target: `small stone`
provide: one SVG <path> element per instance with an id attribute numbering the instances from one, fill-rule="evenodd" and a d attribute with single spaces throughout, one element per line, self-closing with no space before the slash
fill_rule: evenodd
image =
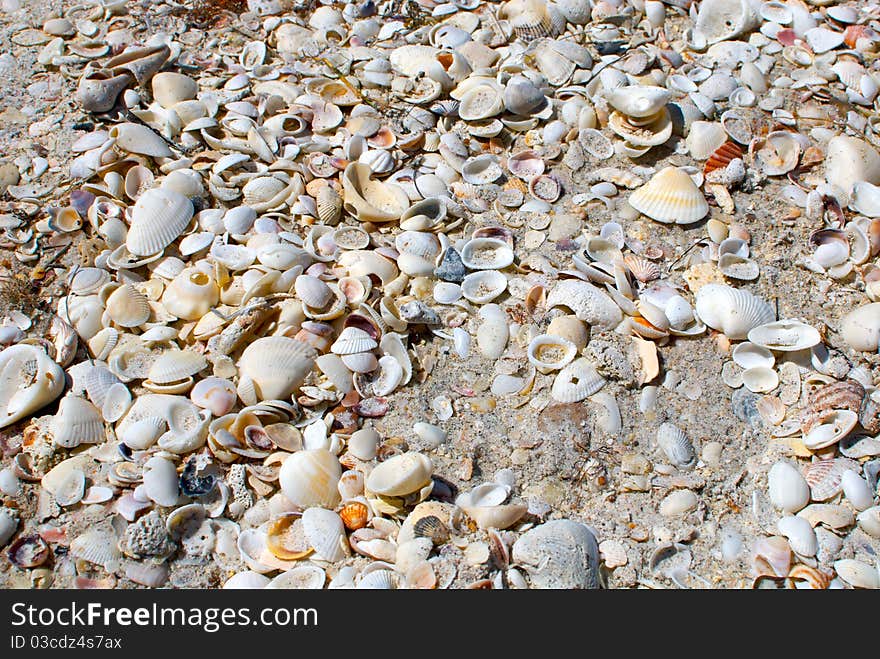
<path id="1" fill-rule="evenodd" d="M 466 268 L 458 252 L 453 247 L 449 247 L 444 254 L 440 264 L 435 268 L 434 272 L 435 276 L 444 281 L 456 283 L 462 283 L 466 273 Z"/>

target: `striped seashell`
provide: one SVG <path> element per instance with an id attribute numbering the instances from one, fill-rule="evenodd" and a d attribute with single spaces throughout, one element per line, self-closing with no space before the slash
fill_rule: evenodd
<path id="1" fill-rule="evenodd" d="M 335 342 L 331 345 L 330 349 L 334 354 L 343 355 L 353 354 L 371 351 L 376 348 L 378 344 L 365 330 L 355 327 L 348 326 L 344 328 Z"/>
<path id="2" fill-rule="evenodd" d="M 691 468 L 696 462 L 696 456 L 693 445 L 684 432 L 672 423 L 663 423 L 657 431 L 657 442 L 669 461 L 675 466 L 681 468 Z"/>
<path id="3" fill-rule="evenodd" d="M 316 197 L 316 206 L 319 220 L 325 225 L 332 226 L 338 223 L 341 216 L 343 205 L 343 198 L 332 186 L 328 185 L 321 188 Z"/>
<path id="4" fill-rule="evenodd" d="M 812 463 L 805 468 L 804 477 L 810 488 L 810 496 L 813 501 L 825 501 L 837 495 L 841 491 L 843 473 L 848 470 L 859 471 L 859 465 L 856 461 L 845 458 L 836 458 L 828 460 L 819 460 Z"/>
<path id="5" fill-rule="evenodd" d="M 645 283 L 658 279 L 661 274 L 661 269 L 657 264 L 639 255 L 628 253 L 624 258 L 624 262 L 631 273 L 638 281 Z"/>
<path id="6" fill-rule="evenodd" d="M 502 7 L 499 16 L 508 19 L 511 27 L 518 38 L 525 42 L 546 37 L 552 38 L 560 34 L 565 28 L 565 17 L 554 7 L 552 12 L 549 4 L 541 0 L 512 0 Z"/>
<path id="7" fill-rule="evenodd" d="M 170 350 L 161 354 L 148 371 L 148 378 L 155 384 L 166 384 L 183 380 L 194 375 L 207 367 L 207 361 L 204 356 L 191 350 Z"/>
<path id="8" fill-rule="evenodd" d="M 596 393 L 603 387 L 606 381 L 586 358 L 578 358 L 561 369 L 554 380 L 551 389 L 551 397 L 558 402 L 565 403 L 579 402 Z"/>
<path id="9" fill-rule="evenodd" d="M 745 339 L 749 331 L 755 327 L 771 322 L 775 315 L 772 307 L 762 299 L 743 289 L 737 289 L 723 284 L 707 284 L 697 291 L 695 308 L 698 315 L 705 324 L 725 334 L 728 338 L 736 340 Z"/>
<path id="10" fill-rule="evenodd" d="M 629 204 L 637 211 L 656 221 L 664 223 L 689 224 L 701 220 L 709 211 L 708 205 L 703 194 L 688 174 L 676 167 L 666 167 L 653 176 L 648 182 L 630 195 Z"/>
<path id="11" fill-rule="evenodd" d="M 316 353 L 314 349 L 302 342 L 287 337 L 274 336 L 259 338 L 248 346 L 243 352 L 238 364 L 241 375 L 250 378 L 255 386 L 257 396 L 263 400 L 285 399 L 299 387 L 312 369 Z"/>
<path id="12" fill-rule="evenodd" d="M 119 326 L 128 328 L 142 325 L 150 318 L 151 310 L 148 299 L 131 284 L 124 284 L 113 291 L 106 301 L 106 312 L 110 319 Z"/>
<path id="13" fill-rule="evenodd" d="M 69 394 L 60 401 L 58 413 L 54 416 L 50 427 L 54 443 L 58 446 L 70 449 L 84 443 L 91 444 L 104 442 L 105 432 L 103 419 L 99 410 L 87 400 L 74 395 Z"/>
<path id="14" fill-rule="evenodd" d="M 123 556 L 117 546 L 117 539 L 112 532 L 92 530 L 88 531 L 73 539 L 70 545 L 70 553 L 73 557 L 102 567 L 109 572 L 113 572 Z"/>
<path id="15" fill-rule="evenodd" d="M 180 236 L 189 223 L 194 213 L 193 205 L 187 197 L 170 189 L 153 188 L 140 195 L 131 212 L 131 224 L 125 240 L 126 247 L 130 253 L 136 256 L 147 256 L 160 253 Z"/>
<path id="16" fill-rule="evenodd" d="M 733 141 L 727 141 L 712 153 L 708 158 L 704 166 L 704 175 L 716 170 L 726 168 L 733 160 L 742 159 L 743 155 L 742 148 Z"/>
<path id="17" fill-rule="evenodd" d="M 853 380 L 830 383 L 814 391 L 810 396 L 809 405 L 802 419 L 801 428 L 804 433 L 808 433 L 817 425 L 823 422 L 823 418 L 832 410 L 846 410 L 856 413 L 860 413 L 865 396 L 865 390 L 859 383 Z"/>

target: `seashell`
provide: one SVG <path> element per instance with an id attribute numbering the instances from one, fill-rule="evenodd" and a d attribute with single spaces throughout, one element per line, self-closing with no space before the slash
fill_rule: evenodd
<path id="1" fill-rule="evenodd" d="M 176 382 L 187 378 L 206 368 L 208 362 L 203 355 L 189 350 L 170 350 L 161 354 L 159 358 L 152 364 L 148 373 L 149 378 L 153 383 L 162 384 Z"/>
<path id="2" fill-rule="evenodd" d="M 4 349 L 0 354 L 0 428 L 4 428 L 37 411 L 57 398 L 65 387 L 64 371 L 38 347 L 26 344 L 18 344 Z"/>
<path id="3" fill-rule="evenodd" d="M 18 519 L 12 511 L 8 508 L 2 507 L 4 508 L 0 508 L 0 547 L 5 546 L 9 541 L 14 533 L 18 525 Z"/>
<path id="4" fill-rule="evenodd" d="M 876 352 L 880 343 L 880 303 L 869 303 L 850 312 L 841 320 L 840 331 L 843 340 L 853 349 L 866 352 Z"/>
<path id="5" fill-rule="evenodd" d="M 330 349 L 334 354 L 345 355 L 368 352 L 376 348 L 379 344 L 365 330 L 354 327 L 346 327 L 342 331 L 336 341 L 331 345 Z"/>
<path id="6" fill-rule="evenodd" d="M 586 525 L 566 519 L 550 521 L 532 528 L 517 539 L 512 548 L 511 557 L 514 563 L 526 571 L 532 588 L 578 588 L 599 588 L 599 554 L 597 541 L 593 533 Z"/>
<path id="7" fill-rule="evenodd" d="M 108 112 L 113 109 L 120 95 L 132 82 L 132 77 L 126 72 L 114 73 L 108 70 L 87 68 L 77 85 L 76 98 L 81 107 L 87 112 L 96 113 Z"/>
<path id="8" fill-rule="evenodd" d="M 768 134 L 764 139 L 761 147 L 755 150 L 754 154 L 756 163 L 766 176 L 778 176 L 786 174 L 794 169 L 797 165 L 800 157 L 801 147 L 794 134 L 787 131 L 776 131 Z"/>
<path id="9" fill-rule="evenodd" d="M 697 160 L 707 160 L 721 147 L 727 142 L 727 133 L 719 122 L 696 121 L 691 126 L 685 141 L 689 152 L 692 157 Z"/>
<path id="10" fill-rule="evenodd" d="M 296 278 L 294 285 L 294 289 L 298 297 L 302 300 L 305 305 L 318 309 L 323 309 L 330 303 L 334 296 L 333 292 L 328 285 L 316 277 L 303 274 Z"/>
<path id="11" fill-rule="evenodd" d="M 179 497 L 179 480 L 174 463 L 161 457 L 152 457 L 144 466 L 143 486 L 144 492 L 148 498 L 163 507 L 170 507 L 176 505 Z"/>
<path id="12" fill-rule="evenodd" d="M 725 170 L 732 162 L 742 159 L 742 149 L 735 143 L 731 141 L 727 141 L 709 156 L 704 167 L 704 173 L 708 174 L 714 171 L 721 170 Z"/>
<path id="13" fill-rule="evenodd" d="M 632 157 L 636 157 L 647 151 L 647 148 L 665 143 L 672 136 L 673 126 L 670 113 L 664 109 L 648 120 L 643 119 L 637 120 L 626 116 L 619 112 L 612 112 L 609 121 L 609 126 L 613 132 L 625 140 L 624 147 L 630 150 L 623 152 Z"/>
<path id="14" fill-rule="evenodd" d="M 876 568 L 858 560 L 850 559 L 843 559 L 834 562 L 833 567 L 839 577 L 845 582 L 855 588 L 877 589 L 880 588 L 880 573 Z"/>
<path id="15" fill-rule="evenodd" d="M 776 508 L 780 509 L 787 513 L 795 514 L 809 503 L 811 495 L 808 483 L 797 469 L 785 462 L 774 463 L 768 474 L 768 483 L 770 500 Z"/>
<path id="16" fill-rule="evenodd" d="M 586 128 L 580 130 L 578 134 L 578 144 L 591 156 L 600 160 L 606 160 L 610 158 L 614 155 L 614 148 L 610 140 L 599 131 L 593 128 Z"/>
<path id="17" fill-rule="evenodd" d="M 154 188 L 141 194 L 132 210 L 131 225 L 126 237 L 126 247 L 130 253 L 136 256 L 145 256 L 160 253 L 170 244 L 175 241 L 187 226 L 193 215 L 193 206 L 189 199 L 177 192 L 161 188 Z"/>
<path id="18" fill-rule="evenodd" d="M 804 444 L 808 449 L 815 450 L 825 448 L 834 444 L 847 435 L 855 426 L 858 422 L 858 414 L 850 410 L 835 410 L 822 416 L 822 422 L 814 426 L 804 434 L 803 440 Z"/>
<path id="19" fill-rule="evenodd" d="M 304 511 L 302 517 L 303 531 L 317 558 L 328 561 L 333 562 L 343 559 L 348 553 L 348 545 L 345 533 L 345 528 L 342 518 L 335 512 L 321 508 L 311 507 Z"/>
<path id="20" fill-rule="evenodd" d="M 503 100 L 505 109 L 515 115 L 528 116 L 540 111 L 547 105 L 547 100 L 543 92 L 524 76 L 517 75 L 511 77 L 504 90 Z"/>
<path id="21" fill-rule="evenodd" d="M 115 73 L 126 71 L 132 75 L 140 86 L 145 84 L 158 72 L 169 58 L 171 53 L 169 46 L 165 44 L 151 46 L 131 47 L 105 62 L 105 67 Z"/>
<path id="22" fill-rule="evenodd" d="M 500 178 L 504 174 L 497 157 L 492 154 L 483 154 L 467 159 L 461 167 L 461 176 L 465 182 L 475 185 L 486 185 L 492 183 Z"/>
<path id="23" fill-rule="evenodd" d="M 544 37 L 554 37 L 565 28 L 565 19 L 555 7 L 539 0 L 511 0 L 504 4 L 499 12 L 499 17 L 508 19 L 515 36 L 525 42 Z"/>
<path id="24" fill-rule="evenodd" d="M 343 505 L 339 513 L 346 529 L 353 531 L 365 527 L 369 521 L 370 517 L 370 513 L 369 508 L 366 504 L 359 501 L 351 501 Z"/>
<path id="25" fill-rule="evenodd" d="M 84 533 L 73 539 L 70 544 L 70 554 L 76 558 L 102 567 L 109 572 L 114 571 L 119 564 L 122 555 L 117 546 L 117 540 L 112 532 L 92 530 Z"/>
<path id="26" fill-rule="evenodd" d="M 110 423 L 114 423 L 123 417 L 127 412 L 131 406 L 132 400 L 131 394 L 128 388 L 122 382 L 116 382 L 110 386 L 103 398 L 103 402 L 101 408 L 101 413 L 103 420 Z"/>
<path id="27" fill-rule="evenodd" d="M 874 495 L 866 480 L 854 471 L 847 471 L 843 473 L 841 479 L 841 485 L 843 492 L 847 499 L 856 511 L 862 511 L 870 508 L 873 504 Z"/>
<path id="28" fill-rule="evenodd" d="M 280 487 L 285 496 L 301 508 L 316 506 L 334 508 L 339 502 L 339 495 L 337 485 L 342 472 L 338 459 L 329 451 L 322 449 L 300 451 L 289 456 L 282 464 L 279 476 Z"/>
<path id="29" fill-rule="evenodd" d="M 505 241 L 495 238 L 471 238 L 462 248 L 460 256 L 463 264 L 468 268 L 474 270 L 500 270 L 512 264 L 514 257 L 513 251 Z"/>
<path id="30" fill-rule="evenodd" d="M 757 27 L 758 19 L 754 6 L 747 0 L 710 0 L 701 5 L 697 14 L 693 30 L 693 36 L 704 43 L 711 45 L 747 33 Z"/>
<path id="31" fill-rule="evenodd" d="M 815 556 L 818 549 L 818 543 L 815 532 L 809 522 L 802 517 L 789 515 L 782 518 L 777 522 L 777 528 L 780 534 L 788 539 L 790 547 L 795 554 L 807 557 Z"/>
<path id="32" fill-rule="evenodd" d="M 73 448 L 83 443 L 102 443 L 105 439 L 105 431 L 102 417 L 98 409 L 88 401 L 80 397 L 69 394 L 60 401 L 58 412 L 53 418 L 50 428 L 54 444 L 64 448 Z"/>
<path id="33" fill-rule="evenodd" d="M 508 169 L 513 175 L 523 179 L 528 180 L 543 173 L 545 169 L 545 162 L 535 150 L 524 150 L 516 153 L 510 156 L 507 163 Z"/>
<path id="34" fill-rule="evenodd" d="M 577 353 L 577 348 L 574 343 L 564 338 L 547 334 L 537 336 L 528 343 L 527 355 L 530 363 L 536 367 L 541 373 L 549 373 L 563 368 L 573 360 Z"/>
<path id="35" fill-rule="evenodd" d="M 673 424 L 669 423 L 664 423 L 659 428 L 657 434 L 657 442 L 669 461 L 675 466 L 679 468 L 688 468 L 693 467 L 696 463 L 696 455 L 692 444 L 683 431 Z"/>
<path id="36" fill-rule="evenodd" d="M 173 155 L 165 140 L 157 133 L 145 125 L 130 123 L 122 123 L 112 126 L 108 132 L 109 137 L 114 140 L 117 147 L 131 153 L 159 158 L 169 157 Z"/>
<path id="37" fill-rule="evenodd" d="M 10 562 L 17 567 L 24 569 L 30 569 L 38 567 L 47 562 L 52 555 L 50 547 L 40 535 L 24 535 L 15 540 L 10 546 L 7 553 Z"/>
<path id="38" fill-rule="evenodd" d="M 507 289 L 508 283 L 507 277 L 502 273 L 496 270 L 482 270 L 466 275 L 462 281 L 460 288 L 453 284 L 441 283 L 447 286 L 455 286 L 460 289 L 458 295 L 476 304 L 485 304 L 495 299 Z M 435 286 L 435 298 L 438 291 Z M 448 304 L 456 300 L 452 300 Z"/>
<path id="39" fill-rule="evenodd" d="M 813 501 L 825 501 L 837 495 L 841 490 L 841 482 L 843 473 L 848 470 L 857 469 L 857 464 L 843 458 L 825 460 L 817 460 L 806 467 L 804 476 L 810 488 L 810 495 Z"/>
<path id="40" fill-rule="evenodd" d="M 739 344 L 735 347 L 731 354 L 733 361 L 738 365 L 744 369 L 748 369 L 756 367 L 772 368 L 775 364 L 775 359 L 772 353 L 765 347 L 748 341 Z"/>
<path id="41" fill-rule="evenodd" d="M 652 177 L 646 184 L 635 191 L 629 198 L 629 204 L 639 212 L 657 221 L 665 223 L 690 224 L 703 218 L 708 213 L 708 205 L 699 189 L 683 170 L 673 167 L 666 167 Z"/>
<path id="42" fill-rule="evenodd" d="M 476 333 L 477 343 L 483 356 L 489 359 L 498 359 L 506 348 L 509 337 L 509 327 L 506 315 L 497 304 L 491 303 L 481 307 L 479 314 L 483 320 Z"/>
<path id="43" fill-rule="evenodd" d="M 341 213 L 343 208 L 343 200 L 341 196 L 333 187 L 328 185 L 321 188 L 316 197 L 316 206 L 318 214 L 318 219 L 325 225 L 332 226 L 338 223 L 341 217 Z M 348 249 L 361 249 L 361 245 L 356 247 L 348 247 Z M 335 242 L 339 245 L 339 241 Z"/>
<path id="44" fill-rule="evenodd" d="M 880 538 L 880 506 L 872 506 L 859 513 L 857 517 L 859 527 L 866 533 L 873 538 Z"/>
<path id="45" fill-rule="evenodd" d="M 67 475 L 54 489 L 52 493 L 56 501 L 60 506 L 69 507 L 79 503 L 84 497 L 86 490 L 86 481 L 84 473 L 78 469 L 73 469 Z"/>
<path id="46" fill-rule="evenodd" d="M 414 452 L 408 452 L 390 458 L 376 466 L 368 475 L 365 485 L 368 492 L 384 496 L 405 496 L 416 492 L 430 485 L 433 466 L 430 458 L 420 453 Z"/>
<path id="47" fill-rule="evenodd" d="M 748 390 L 754 393 L 767 393 L 774 390 L 779 385 L 779 377 L 774 369 L 763 366 L 757 366 L 746 369 L 742 374 L 742 379 L 743 383 Z"/>
<path id="48" fill-rule="evenodd" d="M 458 284 L 440 281 L 435 284 L 433 290 L 432 295 L 435 302 L 445 305 L 451 305 L 462 298 L 462 289 Z M 478 282 L 472 282 L 475 291 L 479 299 L 481 292 Z M 494 272 L 492 271 L 483 271 L 475 274 L 479 275 L 485 272 Z M 494 295 L 485 301 L 489 301 L 498 295 Z M 504 288 L 498 294 L 506 288 L 506 279 L 505 277 Z"/>
<path id="49" fill-rule="evenodd" d="M 532 178 L 529 182 L 529 192 L 534 198 L 548 203 L 552 203 L 558 200 L 562 193 L 562 186 L 554 176 L 540 175 Z"/>
<path id="50" fill-rule="evenodd" d="M 256 392 L 260 400 L 286 399 L 301 385 L 313 367 L 316 354 L 313 348 L 297 340 L 279 336 L 258 338 L 244 350 L 238 364 L 240 376 L 251 378 L 256 388 Z"/>
<path id="51" fill-rule="evenodd" d="M 748 338 L 751 343 L 770 350 L 786 352 L 791 351 L 804 350 L 812 347 L 822 342 L 818 331 L 814 328 L 798 321 L 790 320 L 782 320 L 765 324 L 752 328 L 748 333 Z"/>
<path id="52" fill-rule="evenodd" d="M 406 193 L 400 186 L 371 179 L 372 171 L 369 166 L 361 163 L 353 162 L 347 166 L 342 176 L 345 210 L 363 222 L 386 222 L 398 220 L 409 207 L 409 199 Z"/>
<path id="53" fill-rule="evenodd" d="M 863 181 L 876 185 L 880 184 L 880 154 L 866 142 L 854 137 L 841 135 L 831 139 L 827 146 L 825 160 L 826 179 L 828 183 L 841 189 L 846 193 L 850 193 L 855 183 Z"/>
<path id="54" fill-rule="evenodd" d="M 568 307 L 581 320 L 591 326 L 595 325 L 604 329 L 612 329 L 623 320 L 623 316 L 620 309 L 606 293 L 589 283 L 575 279 L 558 281 L 547 296 L 546 305 L 548 309 L 558 306 Z"/>
<path id="55" fill-rule="evenodd" d="M 304 532 L 301 513 L 295 512 L 282 515 L 270 521 L 266 530 L 266 547 L 273 556 L 284 561 L 300 560 L 312 554 L 313 550 Z"/>
<path id="56" fill-rule="evenodd" d="M 194 404 L 201 408 L 210 410 L 213 415 L 218 418 L 230 412 L 237 401 L 237 394 L 234 386 L 230 381 L 215 377 L 208 377 L 196 383 L 190 393 L 190 398 Z"/>
<path id="57" fill-rule="evenodd" d="M 162 72 L 152 76 L 151 85 L 154 99 L 163 108 L 170 109 L 178 103 L 194 99 L 198 92 L 198 85 L 196 81 L 185 75 L 172 72 Z"/>
<path id="58" fill-rule="evenodd" d="M 180 319 L 187 320 L 198 320 L 207 314 L 219 301 L 220 291 L 216 281 L 207 274 L 194 268 L 184 268 L 166 287 L 161 299 L 166 311 Z"/>
<path id="59" fill-rule="evenodd" d="M 849 208 L 861 214 L 871 218 L 875 218 L 880 217 L 880 187 L 865 181 L 858 181 L 853 184 L 849 202 Z"/>
<path id="60" fill-rule="evenodd" d="M 718 284 L 707 284 L 699 289 L 696 296 L 696 312 L 705 324 L 723 333 L 730 339 L 744 339 L 753 328 L 773 321 L 774 313 L 769 304 L 745 290 Z"/>
<path id="61" fill-rule="evenodd" d="M 556 376 L 551 387 L 551 397 L 558 402 L 565 403 L 579 402 L 596 393 L 603 387 L 606 381 L 598 372 L 593 364 L 583 357 L 576 359 L 566 366 L 562 368 Z"/>

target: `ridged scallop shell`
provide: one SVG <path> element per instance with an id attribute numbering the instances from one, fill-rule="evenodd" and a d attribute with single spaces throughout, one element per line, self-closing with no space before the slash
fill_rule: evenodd
<path id="1" fill-rule="evenodd" d="M 244 351 L 238 363 L 240 374 L 250 378 L 255 384 L 258 396 L 263 400 L 278 399 L 285 399 L 299 387 L 313 367 L 316 354 L 315 350 L 306 344 L 287 337 L 274 336 L 260 338 L 251 343 Z"/>
<path id="2" fill-rule="evenodd" d="M 318 214 L 318 219 L 323 223 L 329 226 L 335 225 L 340 219 L 343 206 L 343 200 L 341 196 L 332 186 L 327 185 L 322 188 L 316 196 L 316 206 Z"/>
<path id="3" fill-rule="evenodd" d="M 122 555 L 117 546 L 117 539 L 112 532 L 104 531 L 90 530 L 74 538 L 70 544 L 70 554 L 76 558 L 102 567 L 109 572 L 113 572 L 121 561 Z"/>
<path id="4" fill-rule="evenodd" d="M 190 350 L 171 350 L 162 353 L 149 369 L 148 376 L 153 383 L 164 384 L 180 381 L 194 375 L 207 367 L 207 361 L 203 355 Z"/>
<path id="5" fill-rule="evenodd" d="M 606 293 L 592 284 L 576 279 L 560 280 L 547 296 L 546 305 L 548 309 L 557 306 L 569 307 L 579 319 L 592 326 L 598 326 L 605 329 L 613 329 L 622 321 L 623 315 L 620 309 Z"/>
<path id="6" fill-rule="evenodd" d="M 722 284 L 707 284 L 699 289 L 696 296 L 696 312 L 705 324 L 725 334 L 728 338 L 736 340 L 745 339 L 752 328 L 772 322 L 775 314 L 772 307 L 760 298 L 743 289 L 736 289 Z"/>
<path id="7" fill-rule="evenodd" d="M 460 286 L 460 295 L 469 301 L 478 304 L 484 304 L 492 301 L 504 292 L 508 285 L 508 279 L 504 274 L 496 270 L 483 270 L 466 275 Z M 446 284 L 451 287 L 456 284 Z"/>
<path id="8" fill-rule="evenodd" d="M 153 188 L 140 195 L 131 212 L 131 225 L 126 237 L 126 246 L 129 252 L 136 256 L 146 256 L 159 253 L 178 238 L 189 223 L 193 215 L 194 209 L 189 199 L 178 192 L 162 188 Z"/>
<path id="9" fill-rule="evenodd" d="M 333 292 L 327 284 L 316 277 L 309 275 L 301 275 L 295 280 L 294 289 L 298 297 L 307 305 L 316 309 L 324 309 L 333 298 Z"/>
<path id="10" fill-rule="evenodd" d="M 691 468 L 696 462 L 696 456 L 693 445 L 684 432 L 672 423 L 663 423 L 657 431 L 657 442 L 669 461 L 675 466 L 679 468 Z"/>
<path id="11" fill-rule="evenodd" d="M 697 160 L 708 160 L 727 140 L 727 134 L 722 125 L 718 122 L 696 121 L 691 126 L 686 139 L 686 143 L 691 157 Z"/>
<path id="12" fill-rule="evenodd" d="M 23 343 L 6 348 L 0 354 L 0 428 L 4 428 L 47 405 L 60 395 L 66 385 L 64 372 L 41 348 Z"/>
<path id="13" fill-rule="evenodd" d="M 805 467 L 804 478 L 809 486 L 810 498 L 814 501 L 826 501 L 837 495 L 842 489 L 842 477 L 844 472 L 850 470 L 859 471 L 859 466 L 857 462 L 844 458 L 837 458 L 826 460 L 818 460 Z"/>
<path id="14" fill-rule="evenodd" d="M 630 195 L 629 204 L 636 210 L 654 220 L 664 223 L 689 224 L 701 220 L 709 211 L 708 205 L 702 193 L 690 177 L 681 169 L 674 167 L 666 167 L 653 176 L 648 182 Z"/>
<path id="15" fill-rule="evenodd" d="M 329 349 L 335 354 L 344 355 L 367 352 L 375 349 L 378 345 L 376 341 L 364 330 L 356 327 L 347 327 L 342 330 L 339 336 Z"/>
<path id="16" fill-rule="evenodd" d="M 742 149 L 735 143 L 731 141 L 727 141 L 715 150 L 708 158 L 704 166 L 704 173 L 708 174 L 713 171 L 726 168 L 733 161 L 742 158 L 743 154 Z"/>
<path id="17" fill-rule="evenodd" d="M 111 293 L 106 302 L 106 312 L 110 319 L 119 326 L 127 328 L 140 326 L 150 319 L 151 310 L 148 299 L 131 284 L 123 284 Z"/>
<path id="18" fill-rule="evenodd" d="M 279 483 L 282 491 L 294 504 L 303 508 L 315 506 L 333 508 L 339 503 L 340 497 L 337 487 L 342 471 L 339 461 L 331 452 L 322 449 L 300 451 L 290 455 L 284 462 L 279 473 Z"/>
<path id="19" fill-rule="evenodd" d="M 606 381 L 599 373 L 591 362 L 585 358 L 581 357 L 576 359 L 566 366 L 562 368 L 556 376 L 551 387 L 551 397 L 558 402 L 565 403 L 579 402 L 596 393 L 603 387 Z"/>
<path id="20" fill-rule="evenodd" d="M 302 517 L 303 530 L 306 538 L 314 550 L 316 556 L 323 560 L 333 562 L 344 559 L 347 553 L 348 544 L 345 532 L 345 528 L 342 518 L 335 512 L 321 508 L 314 507 L 304 510 Z"/>
<path id="21" fill-rule="evenodd" d="M 577 348 L 574 343 L 564 338 L 547 334 L 537 336 L 530 341 L 527 350 L 528 361 L 541 372 L 546 374 L 563 368 L 573 360 L 577 353 Z"/>
<path id="22" fill-rule="evenodd" d="M 60 401 L 58 412 L 53 418 L 50 428 L 54 443 L 64 448 L 73 448 L 84 443 L 102 443 L 105 439 L 105 432 L 103 419 L 99 410 L 87 400 L 73 395 L 67 395 Z"/>

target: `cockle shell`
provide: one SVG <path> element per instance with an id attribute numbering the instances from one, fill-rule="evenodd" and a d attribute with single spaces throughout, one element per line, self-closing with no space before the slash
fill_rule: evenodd
<path id="1" fill-rule="evenodd" d="M 561 369 L 555 378 L 551 388 L 551 397 L 558 402 L 565 403 L 579 402 L 596 393 L 604 386 L 606 381 L 598 372 L 594 365 L 587 358 L 579 357 Z"/>
<path id="2" fill-rule="evenodd" d="M 750 331 L 757 326 L 766 324 L 772 321 L 775 315 L 771 306 L 760 298 L 743 289 L 737 289 L 721 284 L 707 284 L 699 289 L 696 296 L 696 312 L 705 324 L 723 333 L 731 339 L 745 339 Z"/>
<path id="3" fill-rule="evenodd" d="M 303 512 L 302 518 L 303 530 L 306 538 L 313 549 L 317 557 L 323 560 L 334 562 L 343 559 L 348 553 L 348 545 L 343 521 L 339 514 L 332 511 L 317 507 L 310 507 Z"/>
<path id="4" fill-rule="evenodd" d="M 696 462 L 696 456 L 693 445 L 681 429 L 671 423 L 663 423 L 657 431 L 657 442 L 669 461 L 675 466 L 681 468 L 691 468 Z"/>
<path id="5" fill-rule="evenodd" d="M 59 405 L 59 410 L 53 419 L 51 429 L 53 440 L 57 446 L 67 448 L 73 448 L 83 443 L 102 443 L 105 439 L 105 433 L 103 419 L 99 410 L 87 400 L 71 394 L 63 398 Z"/>
<path id="6" fill-rule="evenodd" d="M 593 533 L 586 525 L 566 519 L 548 521 L 531 529 L 521 536 L 513 545 L 511 557 L 514 563 L 526 571 L 533 588 L 599 588 L 599 554 L 597 541 Z"/>
<path id="7" fill-rule="evenodd" d="M 548 308 L 559 306 L 567 307 L 572 310 L 579 319 L 592 326 L 594 325 L 604 329 L 612 329 L 624 319 L 621 310 L 605 292 L 590 283 L 576 279 L 560 280 L 553 288 L 547 296 L 546 304 Z"/>
<path id="8" fill-rule="evenodd" d="M 207 361 L 204 356 L 191 350 L 170 350 L 165 352 L 153 363 L 148 372 L 148 379 L 157 384 L 166 384 L 183 380 L 196 374 L 207 366 Z"/>
<path id="9" fill-rule="evenodd" d="M 4 428 L 47 405 L 58 397 L 64 389 L 65 381 L 64 371 L 39 347 L 25 344 L 18 344 L 9 347 L 0 352 L 0 428 Z"/>
<path id="10" fill-rule="evenodd" d="M 302 450 L 289 456 L 282 465 L 279 474 L 279 482 L 282 492 L 295 504 L 303 508 L 315 506 L 333 508 L 338 504 L 340 497 L 337 487 L 342 471 L 339 461 L 332 453 L 323 449 Z"/>
<path id="11" fill-rule="evenodd" d="M 769 494 L 772 504 L 785 512 L 793 514 L 805 507 L 810 502 L 810 488 L 807 482 L 798 470 L 789 463 L 781 461 L 774 464 L 768 475 Z"/>
<path id="12" fill-rule="evenodd" d="M 313 348 L 304 343 L 287 337 L 274 336 L 260 338 L 251 343 L 243 352 L 238 364 L 241 375 L 250 378 L 254 383 L 258 397 L 262 400 L 277 399 L 285 399 L 299 387 L 313 367 L 316 354 Z"/>
<path id="13" fill-rule="evenodd" d="M 674 167 L 666 167 L 653 176 L 648 182 L 630 195 L 629 204 L 639 212 L 657 221 L 664 223 L 689 224 L 701 220 L 708 212 L 708 205 L 702 193 L 690 177 L 681 169 Z"/>
<path id="14" fill-rule="evenodd" d="M 145 256 L 160 253 L 170 244 L 177 239 L 189 223 L 193 215 L 194 209 L 190 200 L 178 192 L 162 188 L 154 188 L 141 194 L 132 210 L 131 225 L 126 237 L 126 246 L 129 252 L 136 256 Z"/>
<path id="15" fill-rule="evenodd" d="M 368 491 L 383 496 L 404 496 L 418 491 L 430 483 L 433 466 L 429 457 L 417 452 L 408 452 L 388 459 L 377 466 L 370 472 L 366 479 L 365 486 Z"/>

